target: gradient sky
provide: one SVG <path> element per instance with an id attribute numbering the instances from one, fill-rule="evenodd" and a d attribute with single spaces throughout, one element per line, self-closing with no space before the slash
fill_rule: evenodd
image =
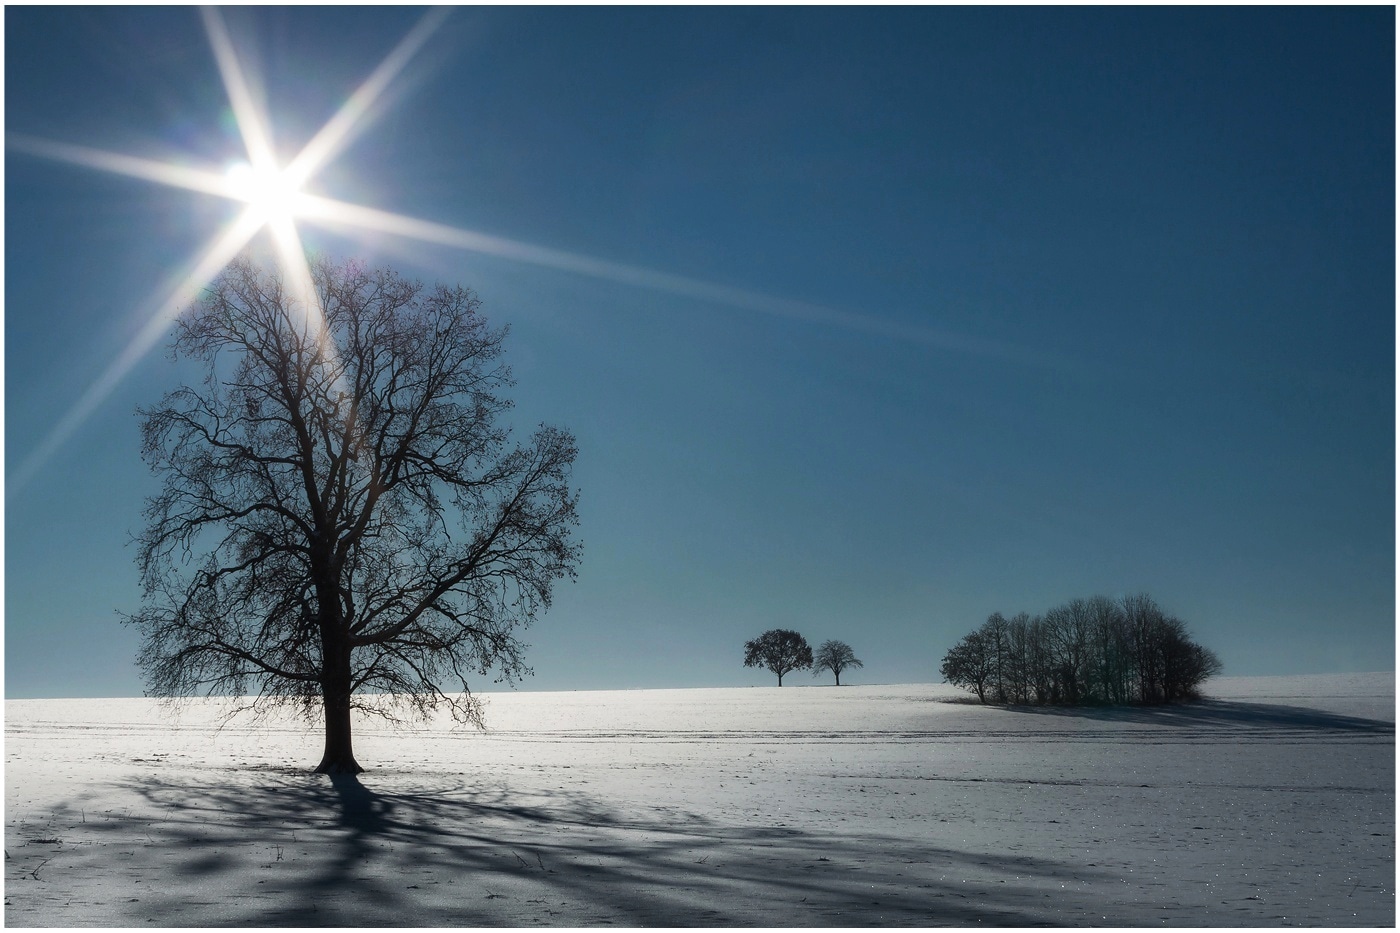
<path id="1" fill-rule="evenodd" d="M 577 433 L 583 557 L 578 582 L 559 586 L 554 607 L 528 634 L 532 689 L 772 684 L 771 674 L 741 667 L 743 641 L 776 626 L 849 642 L 866 665 L 854 683 L 936 681 L 943 652 L 991 612 L 1042 611 L 1071 597 L 1149 591 L 1238 675 L 1395 669 L 1395 236 L 1394 9 L 544 9 L 458 9 L 433 36 L 351 147 L 312 182 L 312 191 L 425 220 L 733 289 L 738 300 L 629 284 L 396 237 L 301 229 L 312 250 L 476 288 L 493 323 L 508 323 L 520 430 L 548 420 Z M 201 20 L 193 8 L 5 8 L 5 696 L 139 695 L 135 634 L 117 620 L 140 601 L 131 539 L 155 484 L 140 458 L 136 409 L 191 376 L 159 349 L 146 355 L 22 486 L 14 476 L 145 323 L 172 277 L 238 210 L 232 202 L 33 156 L 14 147 L 18 134 L 222 170 L 244 154 Z M 279 151 L 290 158 L 422 16 L 421 9 L 307 7 L 226 10 L 238 54 L 260 79 Z"/>

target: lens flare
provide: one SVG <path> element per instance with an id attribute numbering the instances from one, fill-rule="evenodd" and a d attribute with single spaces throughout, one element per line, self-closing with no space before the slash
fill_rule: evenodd
<path id="1" fill-rule="evenodd" d="M 193 261 L 154 308 L 142 330 L 42 441 L 6 486 L 11 493 L 24 484 L 95 409 L 164 333 L 179 310 L 262 230 L 270 235 L 285 282 L 305 314 L 308 331 L 325 342 L 324 323 L 296 221 L 311 221 L 326 227 L 384 233 L 721 304 L 736 308 L 912 341 L 958 353 L 1013 360 L 1025 364 L 1061 369 L 1066 363 L 1041 351 L 944 332 L 934 328 L 781 298 L 594 257 L 525 243 L 312 195 L 302 188 L 362 130 L 375 105 L 449 14 L 445 7 L 428 11 L 310 141 L 285 167 L 278 163 L 268 122 L 251 89 L 219 10 L 205 7 L 200 13 L 246 152 L 246 159 L 220 173 L 32 137 L 7 133 L 6 148 L 58 161 L 228 198 L 248 205 Z"/>

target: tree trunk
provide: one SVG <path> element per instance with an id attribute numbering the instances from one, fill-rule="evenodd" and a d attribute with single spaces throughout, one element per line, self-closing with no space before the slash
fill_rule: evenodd
<path id="1" fill-rule="evenodd" d="M 315 773 L 334 774 L 359 774 L 365 770 L 354 759 L 352 744 L 350 696 L 347 690 L 342 696 L 325 696 L 325 745 L 323 757 Z"/>
<path id="2" fill-rule="evenodd" d="M 835 685 L 839 687 L 840 685 L 839 675 L 841 674 L 839 670 L 835 672 Z"/>
<path id="3" fill-rule="evenodd" d="M 351 682 L 348 646 L 335 646 L 338 650 L 324 646 L 323 690 L 325 727 L 325 746 L 322 762 L 315 768 L 316 773 L 335 774 L 359 774 L 365 770 L 354 759 L 352 743 L 351 708 Z"/>
<path id="4" fill-rule="evenodd" d="M 781 687 L 782 685 L 782 673 L 778 673 L 778 686 Z"/>

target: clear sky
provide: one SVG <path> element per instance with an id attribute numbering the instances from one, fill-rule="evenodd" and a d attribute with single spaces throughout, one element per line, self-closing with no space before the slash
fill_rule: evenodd
<path id="1" fill-rule="evenodd" d="M 1393 8 L 1253 9 L 457 9 L 428 40 L 308 190 L 421 220 L 714 286 L 640 284 L 390 235 L 301 226 L 310 248 L 476 289 L 492 322 L 510 324 L 519 429 L 561 422 L 578 435 L 583 558 L 577 583 L 560 585 L 554 607 L 528 634 L 533 690 L 764 684 L 772 675 L 741 666 L 743 641 L 776 626 L 849 642 L 866 666 L 844 681 L 934 681 L 944 651 L 991 612 L 1042 611 L 1070 597 L 1148 591 L 1237 675 L 1394 669 L 1395 652 L 1395 29 Z M 204 26 L 192 8 L 5 8 L 5 696 L 139 695 L 135 634 L 117 619 L 140 602 L 131 538 L 155 484 L 140 459 L 136 409 L 191 376 L 160 349 L 144 354 L 50 454 L 42 446 L 139 333 L 200 249 L 237 214 L 229 200 L 34 155 L 34 138 L 220 171 L 246 157 Z M 262 92 L 279 154 L 290 159 L 421 19 L 421 9 L 305 7 L 226 10 L 232 44 Z"/>

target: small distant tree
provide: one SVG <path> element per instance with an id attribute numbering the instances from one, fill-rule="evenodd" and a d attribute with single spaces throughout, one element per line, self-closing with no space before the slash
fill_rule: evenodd
<path id="1" fill-rule="evenodd" d="M 834 674 L 837 686 L 840 686 L 840 673 L 847 668 L 862 668 L 863 664 L 854 654 L 850 646 L 840 640 L 827 640 L 820 645 L 813 659 L 814 676 L 819 676 L 822 671 L 830 671 Z"/>
<path id="2" fill-rule="evenodd" d="M 744 667 L 764 667 L 777 675 L 780 688 L 784 675 L 792 671 L 809 669 L 813 663 L 812 651 L 805 638 L 795 631 L 779 629 L 766 632 L 745 644 Z"/>

